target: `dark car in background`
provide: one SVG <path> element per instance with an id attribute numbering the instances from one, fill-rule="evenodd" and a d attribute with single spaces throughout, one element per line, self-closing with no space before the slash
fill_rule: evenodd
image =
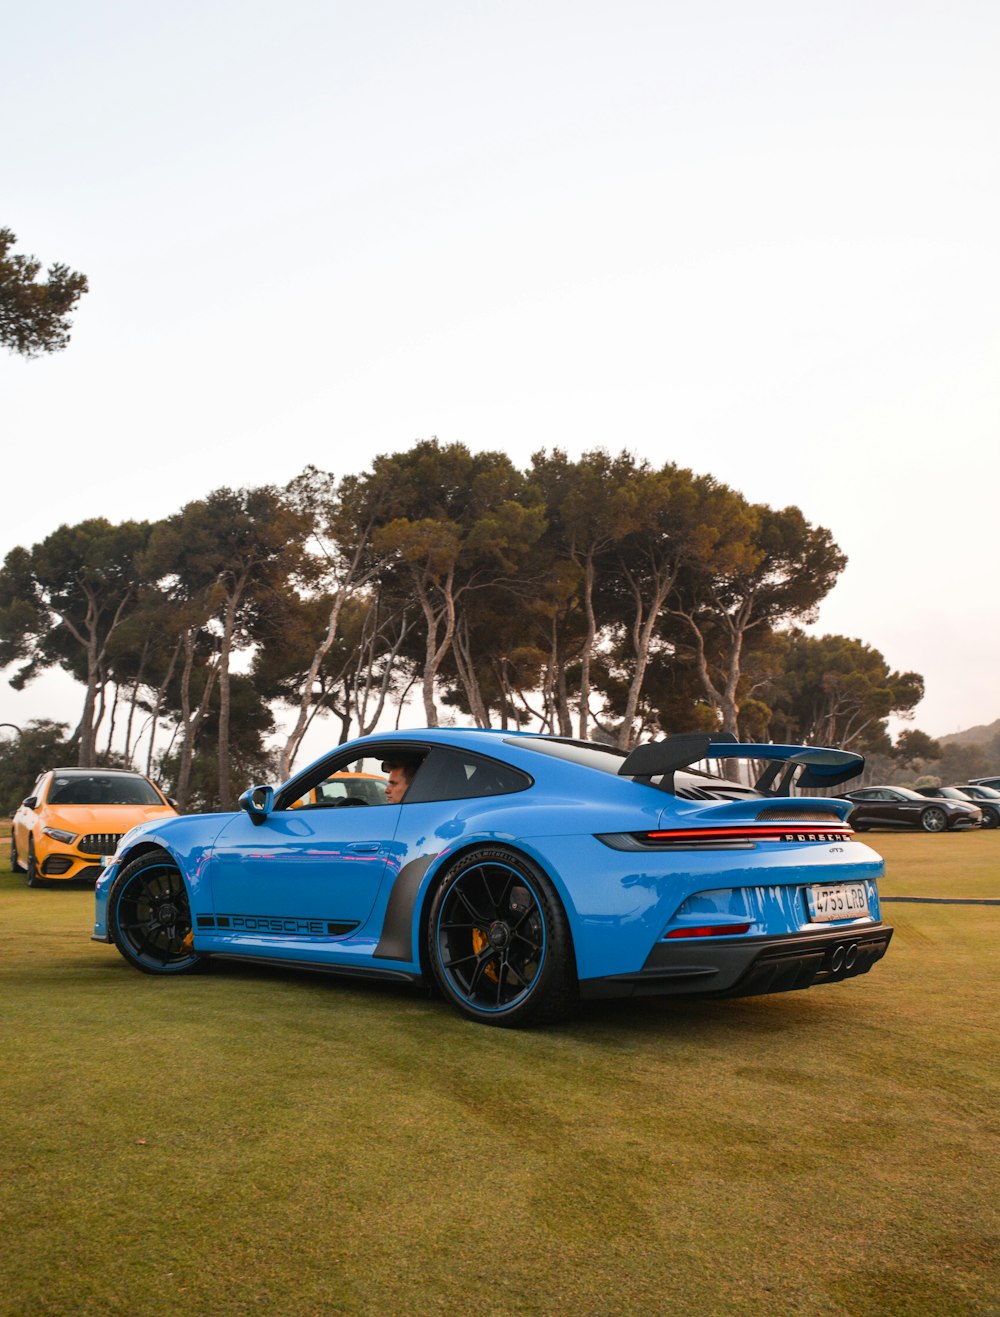
<path id="1" fill-rule="evenodd" d="M 872 786 L 841 794 L 842 798 L 851 802 L 853 806 L 849 821 L 855 831 L 864 831 L 870 828 L 912 828 L 934 833 L 979 827 L 983 817 L 979 806 L 970 801 L 942 798 L 933 800 L 913 789 L 899 786 Z"/>
<path id="2" fill-rule="evenodd" d="M 995 828 L 1000 827 L 1000 791 L 989 785 L 979 783 L 959 784 L 956 789 L 980 807 L 983 815 L 983 828 Z"/>
<path id="3" fill-rule="evenodd" d="M 1000 790 L 1000 776 L 996 775 L 976 778 L 971 779 L 971 785 L 984 786 L 989 787 L 996 790 Z"/>
<path id="4" fill-rule="evenodd" d="M 923 786 L 914 788 L 921 795 L 927 798 L 966 801 L 971 799 L 965 792 L 964 788 L 949 786 Z"/>

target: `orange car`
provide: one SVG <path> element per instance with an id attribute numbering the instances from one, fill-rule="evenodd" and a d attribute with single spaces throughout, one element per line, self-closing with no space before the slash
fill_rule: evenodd
<path id="1" fill-rule="evenodd" d="M 49 880 L 96 880 L 103 868 L 101 857 L 114 853 L 121 836 L 137 824 L 178 813 L 168 799 L 146 777 L 134 772 L 110 769 L 57 768 L 43 773 L 14 815 L 11 838 L 11 870 L 25 869 L 29 887 L 47 885 Z"/>

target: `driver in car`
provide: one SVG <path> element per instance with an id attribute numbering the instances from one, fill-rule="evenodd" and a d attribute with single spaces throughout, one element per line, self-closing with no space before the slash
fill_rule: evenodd
<path id="1" fill-rule="evenodd" d="M 394 757 L 381 763 L 382 771 L 388 773 L 386 788 L 386 799 L 388 804 L 397 804 L 402 802 L 412 782 L 413 777 L 419 764 L 420 759 L 405 757 Z"/>

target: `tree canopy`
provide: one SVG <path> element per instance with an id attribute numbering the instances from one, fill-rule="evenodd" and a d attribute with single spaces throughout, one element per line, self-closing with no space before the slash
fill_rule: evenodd
<path id="1" fill-rule="evenodd" d="M 597 449 L 572 460 L 563 450 L 539 451 L 523 472 L 505 455 L 427 439 L 341 478 L 310 465 L 287 488 L 218 489 L 154 524 L 89 519 L 8 554 L 0 572 L 0 660 L 17 688 L 51 665 L 70 671 L 84 689 L 80 722 L 67 743 L 82 765 L 116 754 L 150 772 L 160 766 L 180 804 L 229 807 L 251 771 L 289 773 L 307 727 L 324 711 L 335 715 L 340 741 L 400 715 L 412 691 L 428 726 L 463 716 L 480 726 L 525 726 L 630 746 L 640 737 L 690 729 L 725 730 L 750 739 L 808 740 L 889 754 L 888 718 L 909 716 L 924 692 L 919 674 L 892 672 L 879 652 L 858 639 L 802 631 L 847 561 L 826 528 L 811 525 L 799 509 L 753 504 L 709 475 Z M 898 771 L 927 758 L 934 745 L 914 731 L 892 763 Z M 288 712 L 278 744 L 267 750 L 277 708 Z"/>
<path id="2" fill-rule="evenodd" d="M 61 263 L 50 264 L 46 280 L 40 281 L 41 262 L 34 257 L 11 253 L 17 241 L 15 234 L 7 228 L 0 228 L 0 345 L 27 358 L 64 349 L 70 338 L 70 315 L 82 295 L 89 290 L 86 276 Z"/>

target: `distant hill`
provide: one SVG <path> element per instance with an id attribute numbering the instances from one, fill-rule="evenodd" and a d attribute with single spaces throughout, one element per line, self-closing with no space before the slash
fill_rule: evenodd
<path id="1" fill-rule="evenodd" d="M 964 731 L 937 737 L 935 739 L 942 745 L 958 743 L 966 745 L 987 745 L 1000 735 L 1000 717 L 991 724 L 976 726 Z"/>

